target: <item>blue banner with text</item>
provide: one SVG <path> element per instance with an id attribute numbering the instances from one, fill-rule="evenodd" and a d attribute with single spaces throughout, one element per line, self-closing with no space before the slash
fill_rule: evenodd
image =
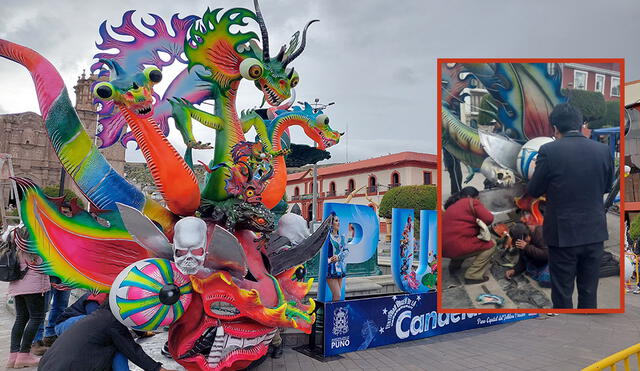
<path id="1" fill-rule="evenodd" d="M 536 314 L 514 313 L 437 313 L 437 292 L 428 293 L 408 294 L 325 303 L 324 340 L 324 355 L 328 356 L 407 341 L 415 340 L 442 334 L 538 317 Z"/>

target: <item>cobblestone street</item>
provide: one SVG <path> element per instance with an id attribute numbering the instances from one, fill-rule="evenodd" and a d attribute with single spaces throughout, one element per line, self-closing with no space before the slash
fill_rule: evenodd
<path id="1" fill-rule="evenodd" d="M 615 352 L 637 343 L 640 338 L 640 295 L 627 294 L 626 312 L 622 314 L 572 315 L 563 314 L 553 317 L 542 315 L 538 318 L 512 323 L 448 334 L 426 339 L 346 354 L 343 358 L 323 363 L 301 354 L 286 347 L 283 358 L 276 360 L 268 359 L 256 370 L 395 370 L 399 369 L 408 370 L 546 370 L 563 371 L 578 370 Z M 9 338 L 14 316 L 4 306 L 7 284 L 0 282 L 0 295 L 3 299 L 0 309 L 0 365 L 5 364 L 9 349 Z M 159 353 L 167 335 L 162 333 L 144 341 L 143 346 L 152 357 L 163 362 L 165 367 L 182 369 Z"/>

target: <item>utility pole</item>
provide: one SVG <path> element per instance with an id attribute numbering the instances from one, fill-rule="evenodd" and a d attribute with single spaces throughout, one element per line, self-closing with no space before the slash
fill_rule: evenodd
<path id="1" fill-rule="evenodd" d="M 317 164 L 313 164 L 313 173 L 312 194 L 312 222 L 315 223 L 317 216 L 317 201 L 318 197 L 317 176 Z"/>

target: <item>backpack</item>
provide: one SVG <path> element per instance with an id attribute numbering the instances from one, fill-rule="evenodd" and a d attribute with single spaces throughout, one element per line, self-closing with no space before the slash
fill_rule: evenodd
<path id="1" fill-rule="evenodd" d="M 0 281 L 8 282 L 20 280 L 26 275 L 28 268 L 21 270 L 20 267 L 20 262 L 17 253 L 16 245 L 11 242 L 5 242 L 0 245 Z"/>
<path id="2" fill-rule="evenodd" d="M 620 264 L 614 257 L 610 252 L 605 251 L 602 256 L 599 272 L 599 278 L 606 277 L 615 276 L 620 274 Z"/>

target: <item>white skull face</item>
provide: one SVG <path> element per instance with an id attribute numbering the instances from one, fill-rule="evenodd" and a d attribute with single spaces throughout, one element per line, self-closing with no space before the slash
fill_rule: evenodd
<path id="1" fill-rule="evenodd" d="M 194 217 L 185 217 L 176 223 L 175 229 L 173 249 L 174 255 L 174 261 L 179 271 L 184 274 L 192 275 L 197 273 L 203 265 L 205 258 L 206 249 L 207 229 L 206 223 L 201 219 Z"/>

